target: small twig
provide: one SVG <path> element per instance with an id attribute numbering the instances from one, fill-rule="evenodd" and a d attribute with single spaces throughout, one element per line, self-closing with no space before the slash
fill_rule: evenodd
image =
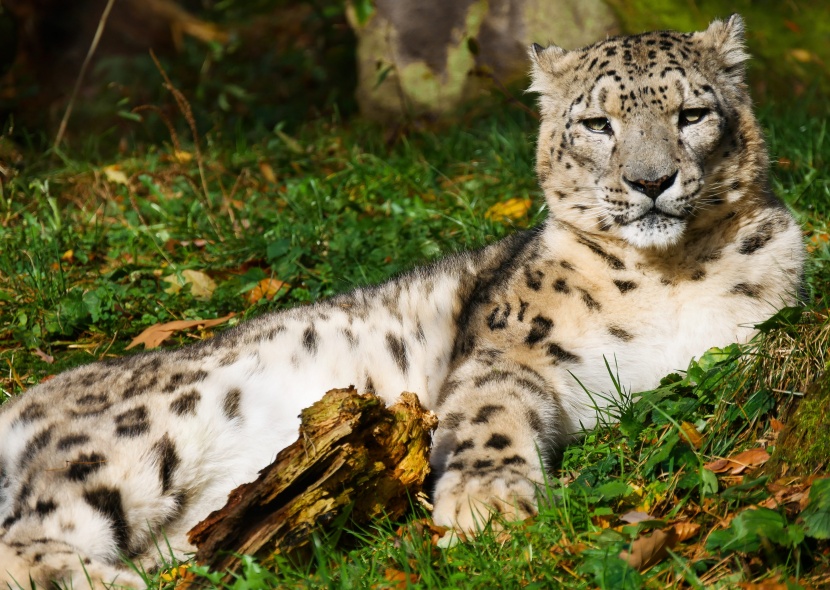
<path id="1" fill-rule="evenodd" d="M 111 10 L 115 0 L 108 0 L 100 18 L 96 31 L 86 56 L 83 62 L 74 87 L 58 130 L 54 144 L 53 149 L 57 150 L 64 136 L 69 119 L 87 69 L 97 48 Z"/>
<path id="2" fill-rule="evenodd" d="M 803 397 L 805 394 L 802 392 L 795 391 L 775 388 L 771 388 L 771 389 L 774 393 L 778 393 L 783 394 L 799 397 Z"/>
<path id="3" fill-rule="evenodd" d="M 248 169 L 246 168 L 237 176 L 229 194 L 225 190 L 220 178 L 218 182 L 223 195 L 223 207 L 231 222 L 235 235 L 239 236 L 239 228 L 234 211 L 233 212 L 232 200 L 239 188 L 243 177 L 247 177 L 248 173 Z"/>
<path id="4" fill-rule="evenodd" d="M 132 109 L 132 113 L 138 113 L 145 110 L 151 110 L 157 114 L 168 129 L 174 149 L 177 152 L 182 151 L 178 135 L 170 119 L 162 109 L 154 105 L 140 105 Z"/>
<path id="5" fill-rule="evenodd" d="M 209 213 L 212 208 L 206 177 L 203 157 L 200 146 L 200 140 L 195 120 L 190 103 L 181 91 L 174 86 L 167 73 L 151 48 L 150 53 L 151 57 L 164 80 L 165 86 L 172 94 L 180 111 L 185 118 L 190 128 L 193 139 L 194 148 L 194 152 L 196 159 L 206 208 Z M 206 216 L 219 242 L 224 241 L 215 224 L 211 216 Z M 174 135 L 174 143 L 176 143 L 175 134 Z"/>
<path id="6" fill-rule="evenodd" d="M 200 175 L 202 187 L 206 201 L 210 205 L 210 199 L 204 168 L 204 164 L 200 146 L 200 142 L 195 120 L 190 104 L 182 92 L 175 87 L 151 48 L 150 53 L 151 57 L 164 80 L 166 88 L 170 91 L 174 98 L 180 111 L 186 119 L 191 130 L 194 142 L 194 150 Z"/>

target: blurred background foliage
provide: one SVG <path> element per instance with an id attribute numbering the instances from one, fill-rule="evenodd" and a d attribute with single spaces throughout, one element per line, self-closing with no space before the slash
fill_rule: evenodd
<path id="1" fill-rule="evenodd" d="M 346 0 L 117 0 L 76 102 L 67 134 L 69 149 L 83 149 L 84 157 L 111 157 L 114 148 L 126 153 L 146 144 L 170 140 L 169 121 L 182 133 L 189 124 L 178 115 L 174 97 L 164 89 L 162 77 L 148 51 L 152 48 L 173 84 L 190 99 L 199 130 L 219 142 L 223 136 L 255 138 L 277 126 L 289 132 L 300 123 L 323 116 L 345 119 L 357 114 L 355 55 L 356 39 L 346 17 Z M 42 151 L 50 145 L 107 0 L 0 0 L 0 134 L 13 138 L 18 146 Z M 750 66 L 750 77 L 756 99 L 784 103 L 807 92 L 830 96 L 830 6 L 826 0 L 731 0 L 605 0 L 616 16 L 623 33 L 665 28 L 692 30 L 704 28 L 711 19 L 739 12 L 747 19 L 749 47 L 755 57 Z M 357 15 L 371 14 L 374 0 L 353 0 Z M 19 156 L 5 154 L 0 144 L 0 159 L 7 162 Z M 492 92 L 502 102 L 500 91 Z"/>
<path id="2" fill-rule="evenodd" d="M 759 0 L 605 0 L 614 10 L 624 31 L 634 33 L 655 29 L 671 29 L 689 31 L 702 29 L 714 18 L 724 18 L 733 13 L 739 13 L 744 17 L 747 27 L 747 44 L 754 58 L 749 65 L 750 80 L 757 99 L 784 101 L 807 91 L 830 92 L 830 3 L 826 0 L 789 0 L 781 1 Z"/>

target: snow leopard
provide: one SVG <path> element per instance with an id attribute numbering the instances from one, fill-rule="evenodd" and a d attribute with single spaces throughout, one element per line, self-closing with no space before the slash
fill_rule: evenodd
<path id="1" fill-rule="evenodd" d="M 297 437 L 298 414 L 330 389 L 352 385 L 392 403 L 401 392 L 410 391 L 439 416 L 430 462 L 436 481 L 433 491 L 435 523 L 471 532 L 496 511 L 508 519 L 523 519 L 537 512 L 537 492 L 555 451 L 597 423 L 597 405 L 614 394 L 606 362 L 612 363 L 621 387 L 632 392 L 646 391 L 711 347 L 747 341 L 757 332 L 754 326 L 782 307 L 796 304 L 804 258 L 801 232 L 792 214 L 770 191 L 767 149 L 746 88 L 743 20 L 736 15 L 693 33 L 662 31 L 610 38 L 577 50 L 534 44 L 529 51 L 532 84 L 541 116 L 535 168 L 549 214 L 543 223 L 475 251 L 453 254 L 378 285 L 355 289 L 316 304 L 262 315 L 194 345 L 97 362 L 61 373 L 0 408 L 0 582 L 11 586 L 71 581 L 75 588 L 111 583 L 140 588 L 143 580 L 123 563 L 129 561 L 151 571 L 160 564 L 155 539 L 163 539 L 180 558 L 193 551 L 186 532 L 225 502 L 231 489 L 251 480 Z"/>

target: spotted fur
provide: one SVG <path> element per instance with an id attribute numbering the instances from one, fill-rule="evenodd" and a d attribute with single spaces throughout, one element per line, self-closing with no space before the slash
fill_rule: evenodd
<path id="1" fill-rule="evenodd" d="M 179 350 L 147 353 L 76 368 L 36 387 L 0 410 L 0 581 L 27 586 L 30 578 L 43 587 L 55 578 L 78 587 L 112 581 L 137 586 L 141 581 L 121 565 L 124 556 L 151 570 L 159 564 L 154 539 L 165 539 L 180 557 L 191 551 L 186 531 L 225 502 L 229 490 L 251 479 L 297 436 L 298 413 L 330 388 L 356 384 L 392 402 L 401 391 L 413 391 L 440 416 L 431 461 L 437 475 L 434 520 L 472 530 L 495 510 L 513 518 L 534 513 L 536 489 L 552 451 L 596 423 L 595 402 L 582 388 L 607 394 L 613 390 L 604 360 L 613 361 L 624 389 L 645 391 L 710 347 L 750 339 L 754 325 L 783 305 L 794 304 L 804 262 L 799 229 L 785 208 L 771 194 L 767 180 L 767 157 L 743 79 L 743 24 L 735 17 L 697 33 L 661 32 L 609 39 L 578 51 L 533 46 L 533 91 L 541 93 L 537 173 L 551 213 L 546 223 L 475 252 L 456 255 L 374 287 L 360 289 L 317 304 L 257 318 L 202 343 Z"/>

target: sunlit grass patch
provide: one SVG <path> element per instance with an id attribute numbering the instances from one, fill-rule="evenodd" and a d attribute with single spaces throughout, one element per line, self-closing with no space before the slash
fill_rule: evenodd
<path id="1" fill-rule="evenodd" d="M 130 341 L 148 327 L 176 320 L 206 320 L 237 313 L 229 324 L 266 311 L 304 303 L 386 278 L 448 252 L 480 246 L 542 219 L 546 213 L 533 176 L 534 121 L 520 110 L 466 116 L 459 125 L 436 132 L 411 133 L 390 146 L 382 129 L 359 123 L 318 122 L 287 133 L 281 127 L 254 141 L 243 137 L 226 143 L 208 137 L 203 146 L 204 184 L 191 145 L 163 145 L 97 162 L 69 158 L 58 166 L 37 159 L 2 186 L 0 213 L 0 402 L 67 367 L 122 353 Z M 378 522 L 371 528 L 317 541 L 308 557 L 278 556 L 275 572 L 250 559 L 230 587 L 365 588 L 407 587 L 442 588 L 604 588 L 733 586 L 743 582 L 801 582 L 819 587 L 828 571 L 828 541 L 812 534 L 794 497 L 812 493 L 810 471 L 783 470 L 776 450 L 800 400 L 826 386 L 830 275 L 828 154 L 825 119 L 795 108 L 762 112 L 771 147 L 773 185 L 803 223 L 809 255 L 805 309 L 780 313 L 751 345 L 710 351 L 650 392 L 624 392 L 601 426 L 564 450 L 544 492 L 540 514 L 528 522 L 487 529 L 476 538 L 453 545 L 439 541 L 419 509 L 408 523 Z M 752 465 L 716 472 L 706 466 L 758 448 L 773 457 L 765 467 L 758 452 Z M 220 575 L 194 565 L 187 574 L 154 578 L 151 584 L 171 587 L 193 576 L 220 586 Z M 178 345 L 208 337 L 219 328 L 180 330 L 164 343 Z M 662 550 L 661 559 L 639 571 L 627 559 Z M 779 514 L 766 520 L 741 515 L 757 507 Z M 215 286 L 200 292 L 193 277 L 207 276 Z M 798 457 L 797 461 L 825 473 L 828 465 Z"/>

